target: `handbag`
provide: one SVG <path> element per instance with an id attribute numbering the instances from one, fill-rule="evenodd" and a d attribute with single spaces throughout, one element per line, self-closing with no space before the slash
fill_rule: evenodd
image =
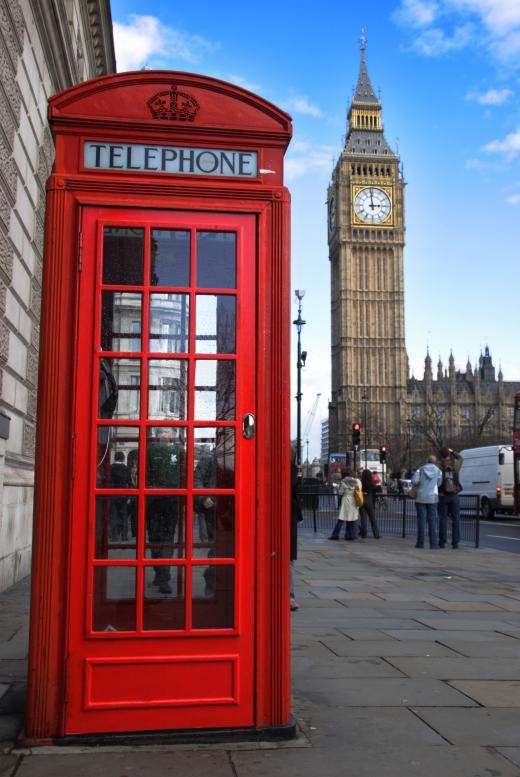
<path id="1" fill-rule="evenodd" d="M 409 491 L 408 494 L 408 495 L 411 499 L 415 499 L 417 495 L 417 488 L 416 486 L 412 486 Z"/>
<path id="2" fill-rule="evenodd" d="M 363 493 L 361 489 L 357 488 L 355 488 L 354 493 L 355 504 L 358 508 L 362 507 L 364 502 Z"/>

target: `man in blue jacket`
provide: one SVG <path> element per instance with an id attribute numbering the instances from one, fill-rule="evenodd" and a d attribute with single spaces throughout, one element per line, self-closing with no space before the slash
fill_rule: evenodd
<path id="1" fill-rule="evenodd" d="M 439 499 L 438 489 L 442 482 L 442 472 L 436 464 L 437 458 L 433 455 L 428 458 L 428 462 L 417 470 L 412 477 L 412 484 L 416 489 L 417 535 L 416 548 L 424 548 L 425 523 L 428 524 L 429 541 L 431 549 L 438 549 L 437 532 L 437 506 Z"/>

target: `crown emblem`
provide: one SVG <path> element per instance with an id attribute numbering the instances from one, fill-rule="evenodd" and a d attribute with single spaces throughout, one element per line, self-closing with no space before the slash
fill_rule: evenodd
<path id="1" fill-rule="evenodd" d="M 157 93 L 147 103 L 153 118 L 162 120 L 181 121 L 194 121 L 196 115 L 200 107 L 197 101 L 190 95 L 180 91 L 174 86 L 171 90 Z"/>

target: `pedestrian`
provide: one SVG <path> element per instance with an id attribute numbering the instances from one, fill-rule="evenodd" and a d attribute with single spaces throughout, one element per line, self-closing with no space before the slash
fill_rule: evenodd
<path id="1" fill-rule="evenodd" d="M 185 488 L 186 482 L 185 460 L 183 440 L 177 427 L 161 426 L 149 431 L 147 450 L 147 461 L 146 484 L 148 488 L 167 489 Z M 179 519 L 179 505 L 181 497 L 162 494 L 147 497 L 146 522 L 151 557 L 155 559 L 173 558 L 176 531 Z M 150 585 L 157 587 L 162 594 L 171 594 L 173 590 L 170 584 L 171 574 L 169 565 L 158 564 L 154 566 L 155 577 Z"/>
<path id="2" fill-rule="evenodd" d="M 126 496 L 112 496 L 110 502 L 111 502 L 110 513 L 109 538 L 113 541 L 127 541 L 128 537 L 128 521 L 127 504 L 128 500 Z M 110 466 L 110 485 L 112 488 L 123 489 L 131 488 L 132 486 L 129 467 L 125 464 L 125 457 L 123 451 L 115 451 L 114 461 Z"/>
<path id="3" fill-rule="evenodd" d="M 380 533 L 375 514 L 376 487 L 373 481 L 372 472 L 367 469 L 363 469 L 361 476 L 361 485 L 363 493 L 363 504 L 359 511 L 360 515 L 360 535 L 363 539 L 367 537 L 367 517 L 370 522 L 373 538 L 380 539 Z"/>
<path id="4" fill-rule="evenodd" d="M 447 536 L 448 514 L 451 518 L 452 528 L 451 534 L 452 544 L 453 549 L 458 549 L 460 538 L 460 503 L 458 495 L 462 489 L 459 479 L 459 474 L 462 463 L 462 458 L 459 453 L 445 446 L 439 450 L 440 459 L 439 464 L 442 474 L 442 480 L 439 490 L 438 516 L 439 520 L 439 547 L 444 548 L 447 542 Z"/>
<path id="5" fill-rule="evenodd" d="M 300 608 L 295 599 L 295 563 L 297 559 L 297 537 L 298 525 L 303 519 L 299 497 L 299 491 L 300 479 L 298 476 L 298 469 L 295 458 L 295 452 L 293 449 L 291 457 L 291 505 L 290 516 L 291 520 L 290 545 L 290 609 L 294 611 Z"/>
<path id="6" fill-rule="evenodd" d="M 416 489 L 415 499 L 417 518 L 417 537 L 416 548 L 424 548 L 425 525 L 428 525 L 430 549 L 437 549 L 438 545 L 437 536 L 437 518 L 438 488 L 442 480 L 442 472 L 436 464 L 437 458 L 433 455 L 428 458 L 428 462 L 417 470 L 412 477 L 412 484 Z"/>
<path id="7" fill-rule="evenodd" d="M 344 476 L 341 481 L 338 488 L 338 494 L 341 498 L 341 504 L 338 519 L 329 540 L 338 540 L 341 530 L 342 525 L 345 524 L 345 540 L 353 541 L 357 539 L 357 530 L 359 515 L 359 509 L 356 503 L 355 491 L 362 492 L 361 482 L 355 475 L 353 468 L 347 468 L 344 472 Z"/>

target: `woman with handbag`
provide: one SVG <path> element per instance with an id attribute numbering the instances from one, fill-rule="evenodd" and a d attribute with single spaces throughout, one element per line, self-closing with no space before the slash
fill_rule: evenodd
<path id="1" fill-rule="evenodd" d="M 355 475 L 353 468 L 347 468 L 344 472 L 344 476 L 339 485 L 338 494 L 341 498 L 340 509 L 337 522 L 328 540 L 338 540 L 341 530 L 342 525 L 345 524 L 345 540 L 357 540 L 357 529 L 359 517 L 359 508 L 363 501 L 361 482 Z"/>

